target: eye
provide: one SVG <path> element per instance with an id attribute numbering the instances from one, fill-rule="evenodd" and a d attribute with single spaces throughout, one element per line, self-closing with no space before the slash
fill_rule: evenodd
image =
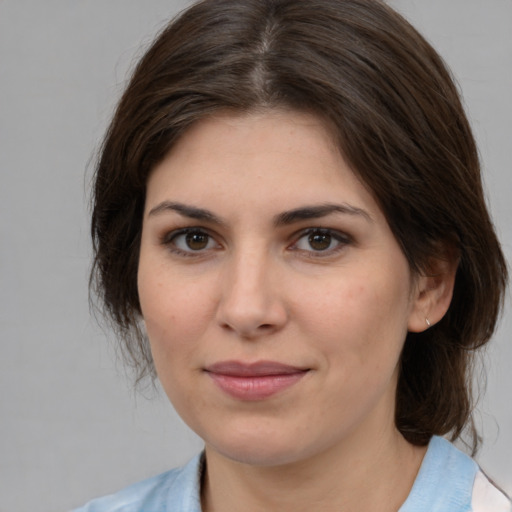
<path id="1" fill-rule="evenodd" d="M 292 246 L 292 249 L 312 253 L 320 253 L 331 254 L 342 249 L 351 242 L 349 237 L 339 232 L 328 229 L 318 228 L 312 228 L 303 233 Z"/>
<path id="2" fill-rule="evenodd" d="M 173 232 L 165 236 L 163 240 L 163 244 L 169 247 L 171 251 L 180 254 L 193 255 L 193 253 L 198 253 L 218 248 L 219 244 L 215 240 L 209 233 L 197 228 L 190 228 Z"/>

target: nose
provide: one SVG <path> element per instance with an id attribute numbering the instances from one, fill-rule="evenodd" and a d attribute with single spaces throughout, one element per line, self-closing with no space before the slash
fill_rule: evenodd
<path id="1" fill-rule="evenodd" d="M 279 331 L 287 323 L 288 315 L 280 282 L 278 265 L 272 262 L 268 255 L 249 251 L 247 253 L 234 256 L 226 266 L 221 285 L 221 296 L 218 304 L 217 315 L 218 324 L 224 329 L 231 331 L 246 339 L 253 339 Z"/>

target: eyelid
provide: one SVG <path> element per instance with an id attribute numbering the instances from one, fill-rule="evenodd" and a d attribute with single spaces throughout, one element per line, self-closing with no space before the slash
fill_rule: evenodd
<path id="1" fill-rule="evenodd" d="M 179 256 L 192 257 L 199 257 L 204 256 L 212 251 L 222 247 L 218 240 L 218 236 L 212 234 L 210 230 L 200 226 L 186 226 L 188 227 L 178 228 L 170 231 L 166 231 L 160 238 L 160 244 L 166 247 L 170 252 Z M 181 249 L 173 243 L 178 236 L 190 234 L 191 233 L 198 233 L 208 235 L 209 239 L 214 241 L 217 247 L 193 251 L 193 249 L 187 250 Z"/>
<path id="2" fill-rule="evenodd" d="M 332 256 L 344 250 L 349 245 L 353 244 L 354 241 L 352 237 L 346 233 L 336 229 L 319 227 L 312 227 L 303 229 L 294 235 L 293 242 L 289 247 L 290 250 L 300 252 L 310 258 L 319 258 Z M 339 243 L 334 248 L 323 250 L 314 250 L 300 249 L 296 247 L 299 241 L 303 238 L 312 234 L 328 234 Z"/>

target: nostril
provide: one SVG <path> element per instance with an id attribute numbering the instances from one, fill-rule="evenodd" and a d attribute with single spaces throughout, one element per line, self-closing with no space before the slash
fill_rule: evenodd
<path id="1" fill-rule="evenodd" d="M 251 338 L 263 334 L 270 333 L 276 329 L 276 326 L 270 323 L 261 324 L 256 326 L 255 328 L 245 327 L 236 327 L 228 322 L 225 322 L 220 326 L 224 329 L 228 331 L 237 332 L 243 337 Z"/>
<path id="2" fill-rule="evenodd" d="M 245 296 L 235 295 L 220 301 L 216 313 L 216 322 L 226 333 L 230 332 L 234 332 L 245 338 L 250 338 L 268 335 L 280 329 L 286 324 L 287 318 L 287 313 L 281 300 L 275 300 L 271 302 L 263 300 L 265 297 L 257 297 L 258 300 L 251 300 L 254 298 L 245 293 Z"/>

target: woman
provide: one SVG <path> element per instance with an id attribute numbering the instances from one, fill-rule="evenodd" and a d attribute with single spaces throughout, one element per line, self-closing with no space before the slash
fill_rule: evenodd
<path id="1" fill-rule="evenodd" d="M 94 283 L 141 378 L 155 372 L 182 419 L 205 441 L 205 450 L 189 464 L 88 504 L 83 511 L 351 510 L 408 511 L 510 510 L 510 501 L 484 475 L 474 461 L 439 436 L 455 440 L 465 433 L 475 452 L 478 439 L 472 423 L 471 366 L 474 351 L 488 341 L 494 329 L 506 285 L 506 265 L 484 202 L 476 147 L 454 84 L 438 55 L 408 23 L 378 0 L 204 0 L 186 11 L 162 32 L 138 65 L 117 110 L 104 143 L 95 181 L 92 229 L 95 250 Z"/>

